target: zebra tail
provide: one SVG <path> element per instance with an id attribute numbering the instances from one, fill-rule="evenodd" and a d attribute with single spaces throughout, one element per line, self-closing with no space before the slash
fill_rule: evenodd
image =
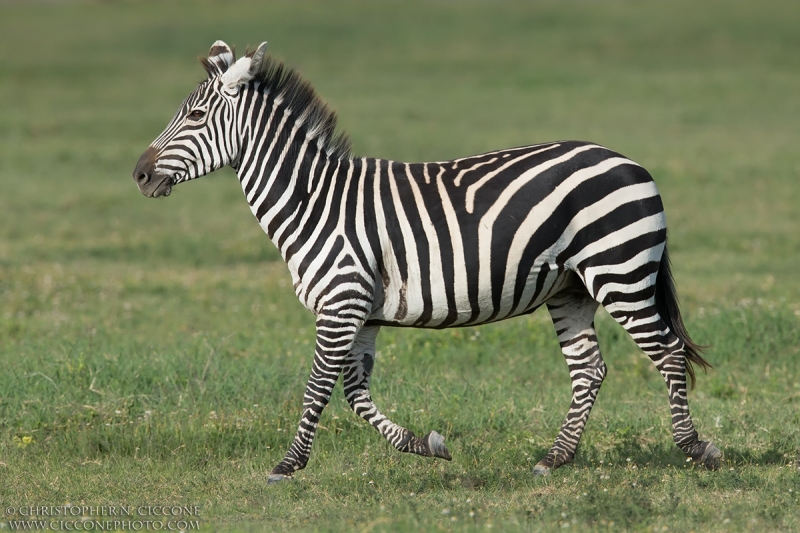
<path id="1" fill-rule="evenodd" d="M 686 355 L 686 370 L 690 379 L 691 387 L 694 388 L 695 378 L 694 363 L 705 371 L 713 366 L 702 357 L 702 352 L 707 346 L 699 345 L 692 341 L 682 319 L 674 280 L 671 269 L 666 243 L 665 246 L 656 280 L 655 302 L 657 311 L 673 333 L 684 343 Z"/>

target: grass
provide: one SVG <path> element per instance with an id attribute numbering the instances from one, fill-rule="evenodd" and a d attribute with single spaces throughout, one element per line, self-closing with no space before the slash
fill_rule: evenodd
<path id="1" fill-rule="evenodd" d="M 0 506 L 200 504 L 204 529 L 302 531 L 440 531 L 589 529 L 730 531 L 799 529 L 800 369 L 800 186 L 796 144 L 800 134 L 800 37 L 795 28 L 800 9 L 794 2 L 553 2 L 345 3 L 236 2 L 8 3 L 0 5 L 0 39 L 6 52 L 0 66 L 0 424 Z M 281 459 L 294 433 L 311 358 L 314 319 L 296 302 L 286 268 L 251 216 L 229 169 L 177 189 L 167 201 L 145 201 L 129 177 L 136 160 L 203 74 L 195 59 L 219 37 L 240 47 L 269 40 L 271 52 L 298 66 L 336 110 L 358 153 L 405 160 L 440 160 L 507 146 L 565 138 L 598 141 L 644 164 L 655 176 L 666 204 L 674 266 L 689 328 L 715 367 L 689 396 L 699 431 L 725 451 L 726 465 L 715 473 L 690 468 L 672 443 L 664 381 L 606 314 L 598 315 L 599 337 L 610 370 L 574 463 L 546 479 L 533 479 L 530 468 L 551 446 L 569 402 L 569 379 L 546 313 L 481 328 L 434 332 L 384 329 L 372 392 L 382 409 L 417 432 L 442 431 L 455 459 L 450 463 L 400 455 L 349 410 L 338 387 L 323 420 L 309 467 L 291 483 L 266 487 L 266 474 Z"/>

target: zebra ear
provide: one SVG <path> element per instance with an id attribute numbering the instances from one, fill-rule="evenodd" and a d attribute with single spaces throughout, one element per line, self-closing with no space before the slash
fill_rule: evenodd
<path id="1" fill-rule="evenodd" d="M 240 59 L 222 75 L 221 79 L 223 83 L 227 88 L 232 89 L 249 82 L 256 76 L 261 68 L 266 53 L 267 43 L 263 42 L 250 57 L 246 56 Z"/>
<path id="2" fill-rule="evenodd" d="M 251 79 L 258 73 L 264 60 L 266 52 L 267 46 L 267 42 L 262 42 L 253 54 L 249 70 L 249 74 L 251 75 Z"/>
<path id="3" fill-rule="evenodd" d="M 212 46 L 207 57 L 201 61 L 210 78 L 224 73 L 233 65 L 235 60 L 234 53 L 230 47 L 224 42 L 218 39 Z"/>

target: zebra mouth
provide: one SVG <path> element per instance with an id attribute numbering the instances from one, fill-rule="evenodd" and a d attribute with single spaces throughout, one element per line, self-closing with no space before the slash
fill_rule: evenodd
<path id="1" fill-rule="evenodd" d="M 164 196 L 165 197 L 171 194 L 172 187 L 174 184 L 174 180 L 172 176 L 166 176 L 159 182 L 158 182 L 151 192 L 150 197 L 155 198 Z"/>
<path id="2" fill-rule="evenodd" d="M 175 184 L 175 179 L 171 176 L 165 176 L 155 175 L 148 182 L 139 185 L 139 189 L 143 194 L 149 198 L 159 198 L 163 196 L 169 196 L 172 192 L 172 188 Z"/>

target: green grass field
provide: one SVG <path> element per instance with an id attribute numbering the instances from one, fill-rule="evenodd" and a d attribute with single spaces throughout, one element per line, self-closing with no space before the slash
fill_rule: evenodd
<path id="1" fill-rule="evenodd" d="M 203 529 L 261 531 L 532 531 L 571 530 L 698 531 L 800 531 L 800 94 L 800 3 L 787 1 L 635 2 L 287 2 L 0 2 L 0 456 L 0 509 L 39 505 L 200 505 Z M 398 422 L 419 433 L 442 432 L 455 459 L 450 463 L 399 454 L 348 408 L 339 387 L 324 415 L 310 463 L 293 481 L 267 487 L 266 474 L 282 458 L 295 431 L 313 350 L 313 317 L 296 302 L 286 267 L 251 215 L 231 169 L 177 188 L 167 200 L 145 200 L 129 177 L 137 159 L 204 74 L 196 60 L 218 38 L 243 49 L 268 39 L 272 53 L 300 69 L 336 111 L 358 154 L 407 160 L 442 160 L 504 147 L 561 139 L 593 140 L 621 152 L 652 171 L 663 196 L 670 226 L 671 254 L 688 327 L 714 366 L 689 396 L 697 430 L 724 450 L 725 464 L 718 472 L 693 469 L 672 442 L 665 385 L 653 366 L 606 314 L 598 314 L 599 336 L 609 372 L 574 463 L 544 479 L 531 476 L 532 465 L 550 448 L 570 401 L 569 377 L 546 312 L 490 326 L 433 332 L 383 329 L 373 384 L 375 401 Z"/>

